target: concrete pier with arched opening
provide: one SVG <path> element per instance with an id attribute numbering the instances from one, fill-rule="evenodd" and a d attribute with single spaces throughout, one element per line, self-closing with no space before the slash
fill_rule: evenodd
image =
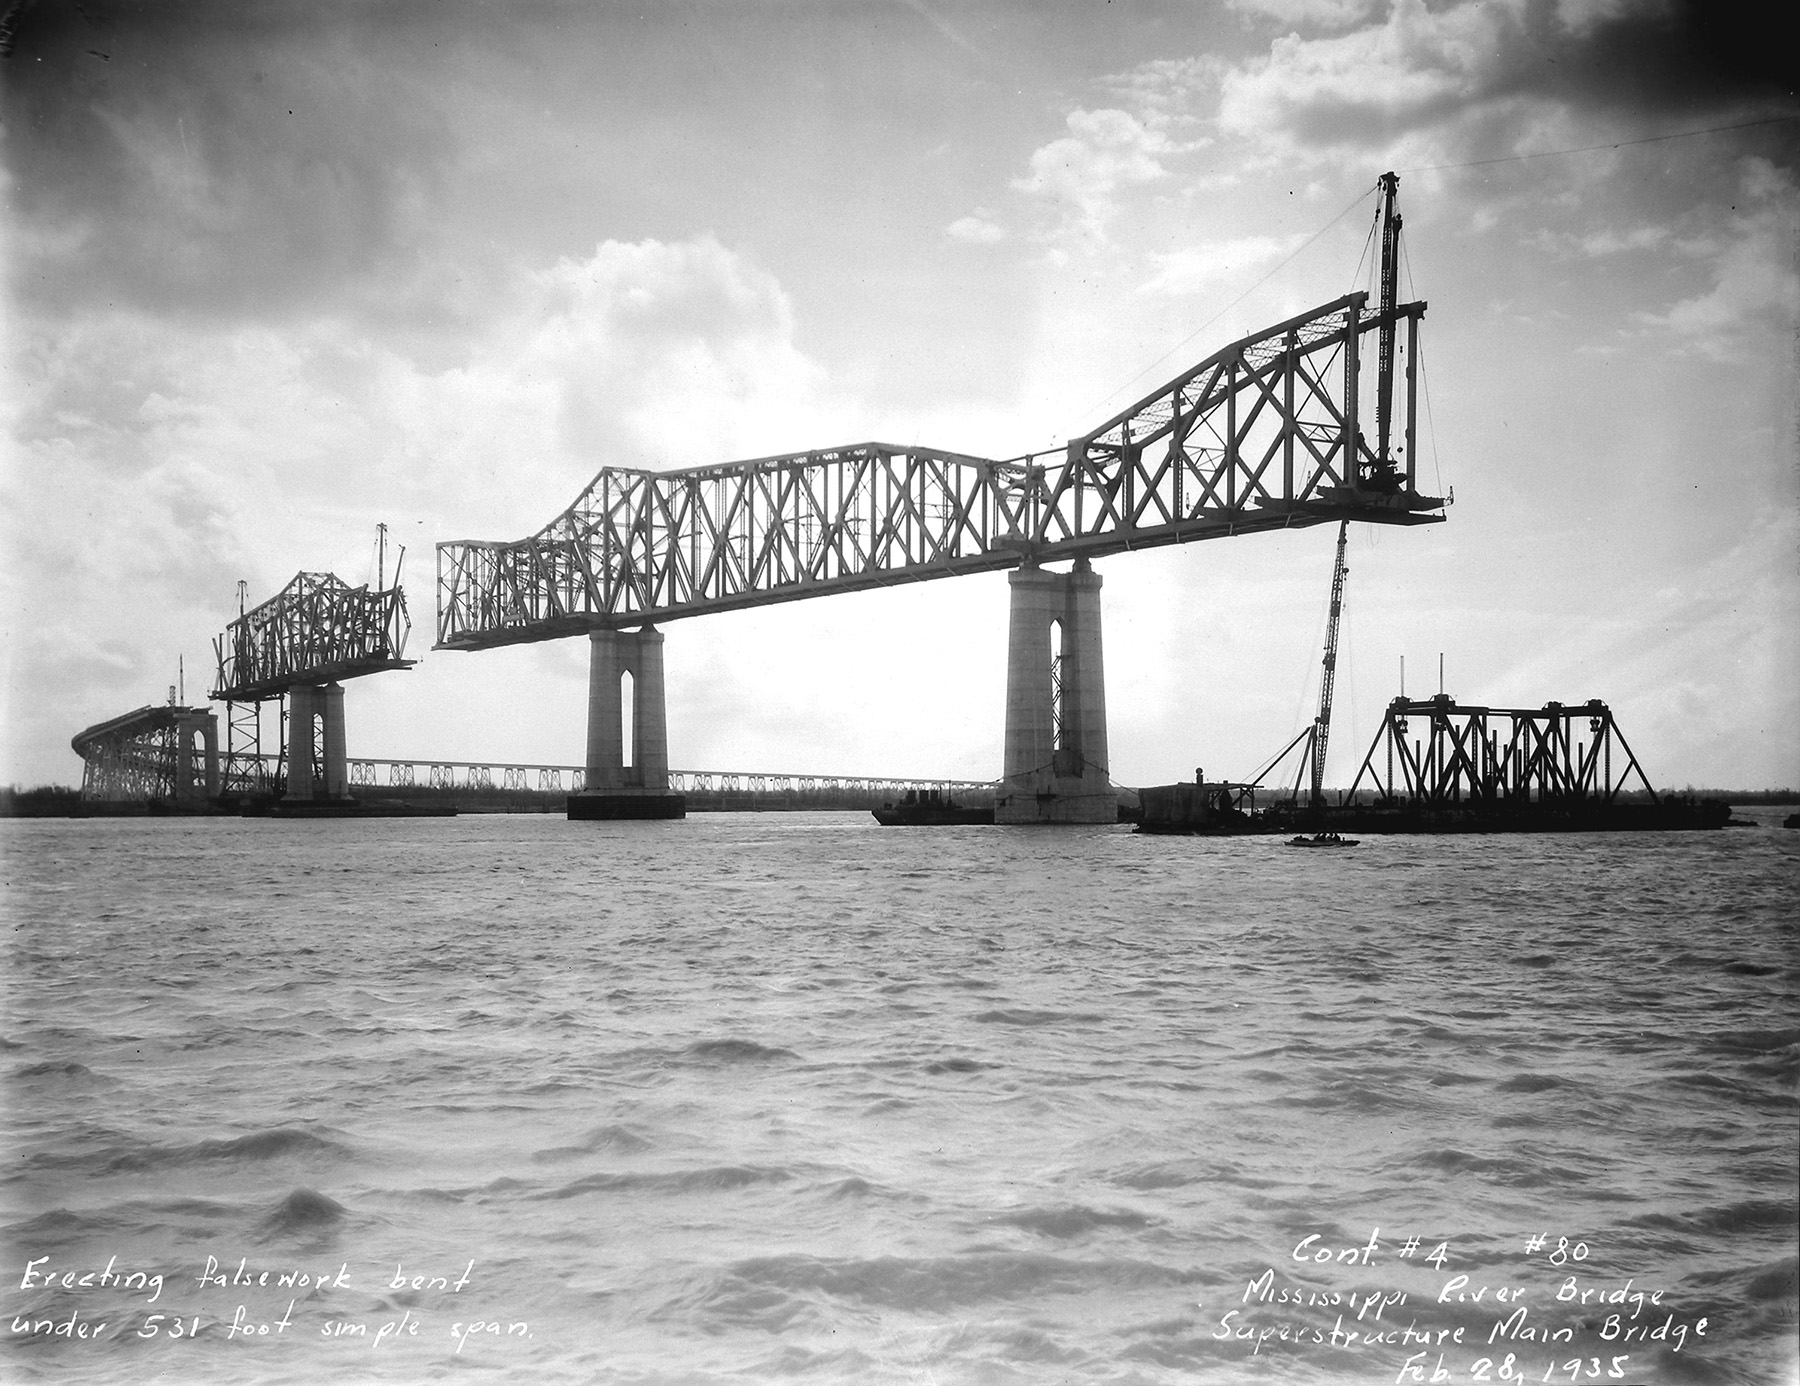
<path id="1" fill-rule="evenodd" d="M 1101 626 L 1101 578 L 1083 558 L 1067 573 L 1054 573 L 1029 564 L 1011 573 L 1003 779 L 996 791 L 995 822 L 1004 824 L 1117 822 L 1117 799 L 1109 779 Z"/>
<path id="2" fill-rule="evenodd" d="M 685 817 L 685 799 L 669 787 L 662 633 L 650 624 L 635 631 L 595 630 L 590 635 L 590 669 L 584 790 L 569 797 L 568 816 L 581 819 Z"/>

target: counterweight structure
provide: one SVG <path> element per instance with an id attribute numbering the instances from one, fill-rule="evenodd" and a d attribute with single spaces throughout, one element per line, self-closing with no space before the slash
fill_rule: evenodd
<path id="1" fill-rule="evenodd" d="M 350 587 L 333 574 L 300 572 L 276 597 L 240 615 L 214 642 L 219 674 L 211 697 L 228 703 L 227 788 L 241 793 L 261 790 L 260 707 L 266 701 L 282 702 L 282 775 L 278 774 L 288 799 L 342 799 L 348 792 L 342 681 L 417 663 L 402 656 L 410 624 L 397 570 L 393 587 Z M 238 709 L 247 704 L 256 712 L 248 719 Z"/>
<path id="2" fill-rule="evenodd" d="M 470 650 L 585 634 L 592 644 L 587 792 L 641 798 L 666 792 L 660 647 L 653 622 L 985 571 L 1013 569 L 1005 771 L 995 810 L 1002 821 L 1108 821 L 1115 813 L 1107 772 L 1096 558 L 1136 549 L 1349 520 L 1406 526 L 1443 520 L 1443 501 L 1417 491 L 1414 442 L 1417 341 L 1424 302 L 1370 304 L 1358 291 L 1231 343 L 1060 450 L 1003 460 L 875 442 L 664 472 L 609 466 L 543 531 L 513 542 L 466 540 L 438 544 L 436 648 Z M 1377 333 L 1379 436 L 1366 438 L 1359 415 L 1366 334 Z M 627 703 L 619 681 L 637 659 L 649 673 L 631 678 Z M 1074 572 L 1042 574 L 1042 564 L 1072 559 Z M 1389 414 L 1398 414 L 1401 446 L 1390 448 Z"/>

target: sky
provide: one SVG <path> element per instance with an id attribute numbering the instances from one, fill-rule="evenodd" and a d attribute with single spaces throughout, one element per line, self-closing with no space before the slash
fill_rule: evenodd
<path id="1" fill-rule="evenodd" d="M 213 637 L 302 569 L 372 580 L 379 523 L 401 549 L 417 667 L 347 686 L 351 755 L 576 765 L 583 761 L 587 643 L 579 638 L 477 653 L 432 651 L 436 542 L 525 537 L 558 515 L 603 466 L 674 468 L 873 439 L 1003 458 L 1060 445 L 1237 337 L 1367 284 L 1376 177 L 1399 171 L 1407 297 L 1424 299 L 1420 488 L 1455 499 L 1442 526 L 1352 529 L 1328 784 L 1348 784 L 1400 685 L 1478 705 L 1606 700 L 1654 786 L 1800 786 L 1800 127 L 1791 60 L 1751 6 L 1642 0 L 1200 0 L 1048 4 L 875 0 L 564 3 L 23 0 L 0 19 L 6 293 L 0 551 L 0 784 L 80 783 L 75 732 L 183 688 L 194 703 L 213 685 Z M 1001 769 L 1007 584 L 997 573 L 667 623 L 669 757 L 676 768 L 993 779 Z M 1251 775 L 1313 716 L 1336 526 L 1129 553 L 1100 561 L 1112 776 L 1125 785 Z"/>

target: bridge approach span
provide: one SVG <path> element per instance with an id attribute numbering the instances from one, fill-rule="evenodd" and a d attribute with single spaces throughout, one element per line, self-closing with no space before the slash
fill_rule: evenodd
<path id="1" fill-rule="evenodd" d="M 1352 293 L 1223 348 L 1060 451 L 999 461 L 933 449 L 870 443 L 667 472 L 604 468 L 575 502 L 537 535 L 511 542 L 464 540 L 438 544 L 437 648 L 471 650 L 584 634 L 835 593 L 1346 519 L 1407 526 L 1443 520 L 1441 499 L 1418 494 L 1413 464 L 1415 352 L 1423 301 L 1370 310 L 1364 293 Z M 1362 338 L 1371 331 L 1391 342 L 1404 330 L 1404 445 L 1390 456 L 1385 421 L 1373 445 L 1358 420 Z"/>

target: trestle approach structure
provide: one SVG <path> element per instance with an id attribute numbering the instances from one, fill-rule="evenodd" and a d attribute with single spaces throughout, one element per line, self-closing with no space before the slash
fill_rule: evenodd
<path id="1" fill-rule="evenodd" d="M 1373 308 L 1358 291 L 1231 343 L 1060 450 L 1006 460 L 874 442 L 663 472 L 609 466 L 547 527 L 524 540 L 439 543 L 437 649 L 473 650 L 584 634 L 593 644 L 585 792 L 571 800 L 571 814 L 584 816 L 583 798 L 667 795 L 659 623 L 695 615 L 1012 568 L 1005 759 L 995 812 L 999 822 L 1112 821 L 1117 806 L 1109 793 L 1097 575 L 1092 560 L 1133 550 L 1348 520 L 1401 526 L 1442 521 L 1444 501 L 1418 492 L 1415 462 L 1417 344 L 1423 301 Z M 1376 439 L 1365 436 L 1360 412 L 1366 335 L 1377 334 Z M 655 672 L 630 679 L 630 705 L 620 700 L 631 630 L 656 642 Z M 635 744 L 628 764 L 619 728 L 629 706 Z M 1045 571 L 1057 561 L 1072 561 L 1072 572 Z"/>
<path id="2" fill-rule="evenodd" d="M 707 802 L 721 802 L 753 808 L 769 806 L 871 807 L 913 791 L 968 802 L 990 801 L 994 783 L 931 777 L 883 777 L 805 773 L 670 769 L 667 773 L 671 791 Z M 487 761 L 350 757 L 347 762 L 351 792 L 370 790 L 565 794 L 585 790 L 585 766 Z M 264 779 L 272 779 L 278 768 L 278 757 L 261 756 Z"/>
<path id="3" fill-rule="evenodd" d="M 180 810 L 202 809 L 219 792 L 220 774 L 216 716 L 208 709 L 174 705 L 148 706 L 84 729 L 70 743 L 84 763 L 82 801 L 115 804 L 133 803 Z"/>
<path id="4" fill-rule="evenodd" d="M 333 574 L 300 572 L 273 599 L 240 614 L 214 642 L 219 672 L 211 698 L 228 703 L 228 748 L 223 788 L 229 794 L 250 795 L 279 792 L 288 799 L 319 800 L 345 799 L 350 792 L 342 681 L 387 670 L 411 668 L 416 662 L 402 657 L 410 624 L 397 568 L 393 587 L 350 587 Z M 280 753 L 272 779 L 261 751 L 261 706 L 270 700 L 278 704 Z"/>

